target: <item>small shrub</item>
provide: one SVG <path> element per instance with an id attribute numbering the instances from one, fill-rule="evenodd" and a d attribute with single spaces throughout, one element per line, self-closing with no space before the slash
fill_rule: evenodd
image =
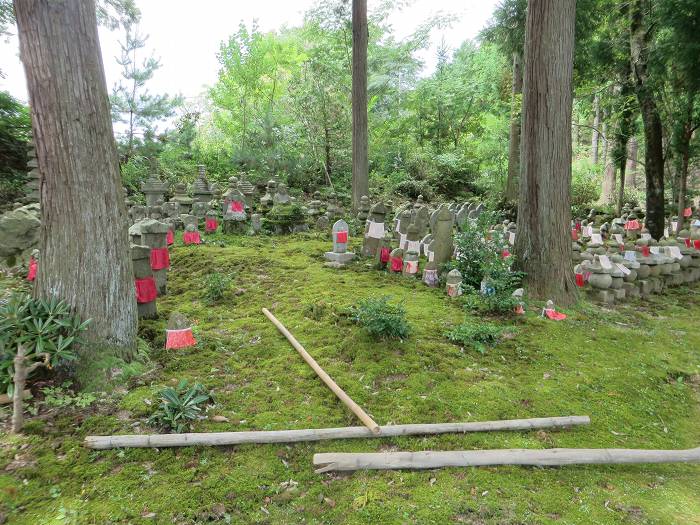
<path id="1" fill-rule="evenodd" d="M 212 400 L 211 394 L 200 384 L 196 382 L 190 386 L 187 381 L 182 379 L 176 388 L 168 387 L 160 391 L 159 395 L 161 402 L 156 411 L 148 420 L 149 424 L 159 426 L 177 433 L 185 432 L 190 429 L 192 423 L 202 411 L 203 407 Z"/>
<path id="2" fill-rule="evenodd" d="M 86 408 L 92 404 L 97 398 L 92 392 L 76 392 L 71 388 L 72 382 L 68 381 L 59 386 L 53 387 L 47 387 L 40 390 L 44 396 L 43 404 L 48 407 L 53 408 L 66 408 L 72 406 L 78 408 Z"/>
<path id="3" fill-rule="evenodd" d="M 481 322 L 469 323 L 465 322 L 445 334 L 448 339 L 453 342 L 464 346 L 473 348 L 483 354 L 485 353 L 487 347 L 491 347 L 499 341 L 503 332 L 501 328 L 490 323 L 479 323 Z"/>
<path id="4" fill-rule="evenodd" d="M 0 390 L 5 391 L 11 396 L 13 391 L 14 357 L 20 344 L 26 348 L 27 364 L 44 360 L 47 353 L 49 364 L 53 367 L 64 364 L 75 359 L 75 355 L 71 350 L 74 345 L 79 342 L 79 334 L 86 330 L 90 320 L 82 321 L 77 315 L 72 315 L 68 306 L 65 302 L 54 299 L 47 300 L 35 299 L 24 293 L 14 293 L 6 303 L 0 306 Z"/>
<path id="5" fill-rule="evenodd" d="M 503 291 L 499 290 L 490 295 L 482 295 L 474 291 L 470 291 L 461 296 L 465 310 L 488 315 L 495 315 L 500 316 L 513 314 L 521 299 L 513 297 L 509 290 Z"/>
<path id="6" fill-rule="evenodd" d="M 226 292 L 230 287 L 233 278 L 230 274 L 226 274 L 218 272 L 214 272 L 205 276 L 203 281 L 204 287 L 204 298 L 207 303 L 213 304 L 221 300 Z"/>
<path id="7" fill-rule="evenodd" d="M 351 320 L 363 327 L 374 339 L 404 339 L 408 337 L 411 331 L 410 326 L 405 318 L 405 309 L 400 305 L 389 304 L 389 297 L 384 297 L 380 298 L 371 298 L 361 301 L 350 309 L 351 316 Z"/>
<path id="8" fill-rule="evenodd" d="M 306 218 L 300 205 L 296 204 L 288 204 L 286 205 L 278 204 L 273 206 L 267 215 L 263 220 L 263 226 L 270 231 L 277 233 L 291 233 L 294 227 L 305 222 Z"/>
<path id="9" fill-rule="evenodd" d="M 475 221 L 467 220 L 463 227 L 463 231 L 454 237 L 459 254 L 456 261 L 449 266 L 459 268 L 462 275 L 464 285 L 473 289 L 480 290 L 482 281 L 488 281 L 494 289 L 494 295 L 504 296 L 509 295 L 519 286 L 524 274 L 511 270 L 515 260 L 514 256 L 503 257 L 503 250 L 508 246 L 503 231 L 495 231 L 489 234 L 490 226 L 501 221 L 499 215 L 490 211 L 485 211 Z"/>

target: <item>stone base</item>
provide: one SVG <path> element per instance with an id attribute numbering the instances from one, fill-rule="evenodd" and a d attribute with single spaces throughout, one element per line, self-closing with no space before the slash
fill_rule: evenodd
<path id="1" fill-rule="evenodd" d="M 355 258 L 355 254 L 352 252 L 339 253 L 335 252 L 325 252 L 325 258 L 330 262 L 325 265 L 331 267 L 338 267 L 343 266 Z"/>
<path id="2" fill-rule="evenodd" d="M 639 289 L 635 283 L 627 283 L 627 282 L 623 284 L 623 288 L 628 299 L 637 298 L 640 296 Z"/>
<path id="3" fill-rule="evenodd" d="M 138 319 L 152 319 L 158 317 L 156 301 L 154 301 L 147 303 L 137 303 Z"/>
<path id="4" fill-rule="evenodd" d="M 647 280 L 641 280 L 637 282 L 639 289 L 640 296 L 643 298 L 647 298 L 652 292 L 652 287 L 651 283 Z"/>
<path id="5" fill-rule="evenodd" d="M 615 301 L 620 301 L 624 300 L 626 296 L 626 292 L 624 288 L 625 287 L 617 289 L 611 290 L 615 297 Z"/>
<path id="6" fill-rule="evenodd" d="M 161 270 L 154 270 L 153 273 L 154 279 L 156 283 L 157 292 L 159 297 L 167 294 L 167 269 L 163 269 Z"/>
<path id="7" fill-rule="evenodd" d="M 239 221 L 227 219 L 222 220 L 222 229 L 223 233 L 228 234 L 245 234 L 248 227 L 246 221 Z"/>
<path id="8" fill-rule="evenodd" d="M 589 289 L 588 293 L 591 300 L 607 304 L 613 304 L 615 301 L 615 296 L 613 292 L 609 290 Z"/>

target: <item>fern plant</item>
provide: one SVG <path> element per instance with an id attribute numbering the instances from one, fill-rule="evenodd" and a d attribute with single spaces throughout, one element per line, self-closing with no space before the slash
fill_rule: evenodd
<path id="1" fill-rule="evenodd" d="M 155 412 L 148 420 L 149 424 L 166 428 L 176 433 L 180 433 L 189 430 L 193 421 L 199 416 L 206 404 L 212 401 L 211 395 L 201 384 L 195 383 L 190 386 L 187 380 L 182 379 L 176 388 L 168 387 L 162 390 L 159 394 L 161 401 Z"/>
<path id="2" fill-rule="evenodd" d="M 28 363 L 47 360 L 49 365 L 53 367 L 75 359 L 72 347 L 80 342 L 79 335 L 87 329 L 90 320 L 81 321 L 80 317 L 72 314 L 67 303 L 54 298 L 47 300 L 34 298 L 24 293 L 14 293 L 6 303 L 0 306 L 0 388 L 11 396 L 13 389 L 12 379 L 14 372 L 13 360 L 19 344 L 24 345 Z"/>
<path id="3" fill-rule="evenodd" d="M 383 297 L 379 298 L 369 298 L 360 302 L 356 305 L 350 308 L 350 316 L 351 320 L 363 327 L 374 339 L 406 339 L 410 334 L 411 328 L 405 317 L 405 310 L 403 306 L 389 303 L 389 297 Z"/>

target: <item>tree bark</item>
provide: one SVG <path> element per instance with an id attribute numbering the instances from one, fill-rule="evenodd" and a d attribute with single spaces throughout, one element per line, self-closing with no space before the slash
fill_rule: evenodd
<path id="1" fill-rule="evenodd" d="M 511 119 L 509 137 L 509 147 L 508 170 L 505 195 L 506 199 L 512 201 L 516 199 L 518 194 L 518 183 L 520 168 L 520 145 L 521 123 L 520 113 L 518 105 L 518 98 L 522 91 L 523 80 L 522 73 L 522 58 L 520 53 L 514 52 L 513 57 L 511 113 Z"/>
<path id="2" fill-rule="evenodd" d="M 645 21 L 644 7 L 648 4 L 643 0 L 633 0 L 631 4 L 630 35 L 631 60 L 635 91 L 640 107 L 644 126 L 645 144 L 646 206 L 646 224 L 652 237 L 658 240 L 663 237 L 665 221 L 664 198 L 664 164 L 662 126 L 660 117 L 653 90 L 649 83 L 648 64 L 648 56 L 651 39 L 651 32 Z"/>
<path id="3" fill-rule="evenodd" d="M 684 228 L 686 221 L 684 214 L 686 206 L 687 189 L 690 155 L 690 146 L 695 128 L 693 125 L 693 118 L 695 111 L 695 90 L 691 87 L 687 87 L 682 102 L 682 119 L 679 114 L 678 122 L 673 127 L 673 133 L 672 142 L 674 150 L 676 172 L 678 180 L 677 187 L 677 211 L 678 217 L 676 233 L 680 231 Z"/>
<path id="4" fill-rule="evenodd" d="M 358 209 L 361 197 L 365 195 L 369 196 L 368 175 L 368 126 L 367 103 L 367 58 L 368 36 L 367 11 L 367 0 L 352 0 L 352 32 L 353 36 L 352 55 L 352 191 L 352 205 L 354 210 Z"/>
<path id="5" fill-rule="evenodd" d="M 603 178 L 601 196 L 599 202 L 602 205 L 608 205 L 613 203 L 615 199 L 616 175 L 616 168 L 614 159 L 608 158 L 605 163 L 605 168 Z"/>
<path id="6" fill-rule="evenodd" d="M 627 154 L 627 162 L 625 174 L 625 186 L 629 189 L 637 189 L 637 184 L 636 180 L 637 168 L 638 142 L 634 136 L 629 139 Z"/>
<path id="7" fill-rule="evenodd" d="M 117 149 L 113 136 L 108 96 L 97 31 L 94 0 L 17 0 L 15 4 L 21 55 L 26 74 L 32 114 L 32 124 L 39 164 L 42 168 L 41 201 L 42 220 L 40 241 L 41 261 L 35 287 L 35 295 L 42 298 L 57 297 L 69 303 L 74 311 L 84 319 L 93 319 L 84 337 L 94 345 L 84 345 L 93 352 L 98 345 L 129 353 L 136 346 L 137 310 Z"/>
<path id="8" fill-rule="evenodd" d="M 599 134 L 600 118 L 600 97 L 598 93 L 594 97 L 594 115 L 592 135 L 592 149 L 591 147 L 592 162 L 597 165 L 598 161 Z"/>
<path id="9" fill-rule="evenodd" d="M 602 157 L 602 162 L 603 166 L 607 166 L 607 161 L 609 145 L 607 127 L 608 129 L 607 118 L 607 111 L 603 113 L 603 118 L 604 120 L 601 126 L 601 137 L 603 146 Z"/>
<path id="10" fill-rule="evenodd" d="M 554 300 L 557 304 L 570 305 L 576 297 L 572 263 L 570 228 L 570 193 L 572 155 L 571 132 L 572 100 L 572 79 L 576 0 L 529 0 L 526 25 L 522 117 L 521 170 L 518 214 L 518 233 L 515 246 L 520 268 L 526 272 L 525 282 L 531 297 Z"/>

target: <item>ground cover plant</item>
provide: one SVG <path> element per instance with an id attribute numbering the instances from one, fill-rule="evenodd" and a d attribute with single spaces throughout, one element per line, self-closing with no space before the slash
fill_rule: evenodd
<path id="1" fill-rule="evenodd" d="M 695 524 L 700 511 L 699 465 L 582 466 L 555 468 L 505 467 L 315 475 L 310 461 L 314 452 L 576 447 L 688 448 L 697 445 L 700 428 L 698 406 L 700 334 L 696 328 L 700 307 L 698 290 L 682 288 L 610 311 L 585 302 L 567 311 L 568 320 L 557 324 L 540 318 L 537 304 L 523 317 L 502 323 L 515 337 L 503 339 L 483 355 L 450 342 L 443 334 L 460 323 L 480 321 L 443 293 L 401 276 L 366 270 L 360 262 L 339 273 L 318 263 L 330 241 L 307 234 L 274 239 L 222 236 L 227 246 L 177 247 L 173 250 L 168 295 L 158 300 L 160 319 L 143 322 L 139 333 L 151 343 L 153 368 L 83 408 L 52 409 L 27 419 L 25 435 L 3 440 L 0 449 L 0 509 L 8 523 L 18 524 L 235 523 L 668 523 Z M 217 398 L 204 419 L 193 419 L 192 431 L 261 430 L 332 427 L 358 424 L 259 311 L 263 305 L 271 309 L 336 381 L 380 424 L 483 420 L 573 414 L 590 414 L 592 425 L 564 431 L 494 433 L 270 445 L 93 451 L 82 447 L 84 435 L 153 433 L 148 421 L 159 403 L 159 392 L 183 379 L 200 383 Z M 408 340 L 374 341 L 339 314 L 363 299 L 377 297 L 379 289 L 403 307 L 414 332 Z M 213 268 L 235 272 L 237 285 L 246 291 L 224 303 L 208 304 L 195 284 Z M 195 321 L 201 342 L 196 347 L 177 351 L 163 350 L 166 319 L 175 309 Z M 327 307 L 308 309 L 322 299 Z"/>

